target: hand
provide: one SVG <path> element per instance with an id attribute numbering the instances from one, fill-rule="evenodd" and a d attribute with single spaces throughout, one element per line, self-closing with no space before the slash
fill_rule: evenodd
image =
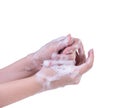
<path id="1" fill-rule="evenodd" d="M 64 49 L 62 53 L 68 55 L 66 54 L 70 54 L 74 52 L 75 50 L 76 56 L 76 60 L 75 58 L 76 64 L 74 65 L 79 65 L 85 62 L 86 60 L 85 52 L 83 46 L 83 45 L 80 39 L 76 38 L 73 38 L 73 42 L 74 41 L 72 45 Z"/>
<path id="2" fill-rule="evenodd" d="M 43 65 L 43 66 L 40 71 L 36 74 L 36 77 L 37 81 L 43 85 L 43 90 L 53 89 L 56 88 L 61 87 L 66 85 L 77 84 L 79 83 L 81 76 L 91 68 L 93 64 L 94 58 L 94 54 L 93 50 L 90 50 L 88 53 L 88 57 L 85 62 L 85 63 L 82 64 L 77 66 L 74 65 L 74 61 L 70 60 L 64 60 L 62 63 L 60 60 L 56 61 L 52 60 L 47 61 L 47 65 Z M 45 62 L 44 64 L 46 64 Z"/>
<path id="3" fill-rule="evenodd" d="M 71 45 L 60 51 L 59 55 L 57 56 L 61 57 L 61 54 L 65 55 L 67 59 L 68 54 L 69 55 L 73 55 L 74 53 L 74 58 L 76 58 L 72 60 L 75 60 L 75 65 L 79 65 L 85 62 L 86 60 L 85 52 L 83 46 L 83 45 L 80 39 L 76 38 L 73 38 L 73 42 L 72 45 Z M 67 60 L 66 58 L 65 60 Z M 64 58 L 65 58 L 65 57 L 64 56 Z"/>
<path id="4" fill-rule="evenodd" d="M 74 59 L 77 66 L 78 65 L 84 63 L 86 59 L 82 43 L 79 39 L 75 38 L 72 38 L 71 35 L 67 35 L 66 37 L 61 37 L 50 42 L 41 48 L 36 52 L 30 55 L 31 56 L 27 59 L 30 59 L 31 63 L 30 64 L 32 65 L 28 65 L 27 70 L 28 71 L 34 70 L 36 72 L 40 70 L 42 66 L 44 60 L 54 59 L 58 59 L 62 58 L 60 59 L 70 60 L 72 54 L 75 53 L 76 53 L 76 59 Z M 77 49 L 77 53 L 76 51 Z"/>
<path id="5" fill-rule="evenodd" d="M 58 56 L 57 57 L 59 56 L 57 55 L 60 51 L 69 46 L 72 45 L 73 41 L 73 37 L 72 39 L 71 35 L 68 35 L 64 37 L 61 37 L 52 41 L 48 43 L 44 46 L 41 48 L 36 52 L 32 54 L 32 61 L 34 65 L 35 65 L 38 70 L 40 69 L 42 64 L 44 60 L 48 60 L 49 59 L 54 58 L 54 56 Z"/>

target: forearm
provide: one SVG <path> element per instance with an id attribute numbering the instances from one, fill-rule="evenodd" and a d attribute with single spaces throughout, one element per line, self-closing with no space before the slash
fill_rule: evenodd
<path id="1" fill-rule="evenodd" d="M 42 84 L 38 83 L 36 80 L 35 76 L 34 76 L 20 80 L 18 80 L 6 83 L 0 85 L 0 107 L 2 107 L 18 101 L 27 97 L 35 94 L 41 91 L 42 89 Z"/>
<path id="2" fill-rule="evenodd" d="M 19 60 L 16 62 L 0 70 L 0 83 L 4 83 L 10 81 L 16 80 L 28 77 L 34 74 L 38 71 L 38 69 L 35 64 L 32 57 L 33 57 L 31 53 L 30 55 L 29 55 L 25 57 L 20 60 Z"/>

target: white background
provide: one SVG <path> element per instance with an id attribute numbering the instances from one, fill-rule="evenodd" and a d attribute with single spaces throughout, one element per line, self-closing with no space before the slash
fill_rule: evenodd
<path id="1" fill-rule="evenodd" d="M 46 43 L 55 38 L 71 33 L 72 36 L 80 38 L 83 42 L 86 52 L 91 48 L 94 48 L 95 54 L 95 60 L 93 68 L 87 73 L 83 76 L 81 81 L 79 85 L 71 86 L 67 86 L 67 87 L 45 92 L 28 98 L 11 105 L 10 105 L 5 108 L 41 108 L 83 108 L 120 108 L 120 56 L 120 38 L 120 5 L 119 0 L 0 0 L 0 68 L 8 65 L 32 52 L 36 51 L 38 49 Z"/>

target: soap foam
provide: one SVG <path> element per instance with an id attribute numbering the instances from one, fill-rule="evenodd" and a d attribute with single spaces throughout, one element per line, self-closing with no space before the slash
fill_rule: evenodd
<path id="1" fill-rule="evenodd" d="M 62 60 L 46 60 L 43 62 L 43 66 L 50 67 L 48 66 L 59 65 L 63 65 L 61 64 L 68 65 L 74 65 L 75 63 L 75 61 L 73 60 L 66 60 L 68 61 Z"/>
<path id="2" fill-rule="evenodd" d="M 57 57 L 57 53 L 53 53 L 51 57 L 53 59 L 55 59 Z"/>
<path id="3" fill-rule="evenodd" d="M 52 69 L 60 76 L 65 76 L 63 75 L 71 74 L 74 70 L 74 66 L 72 65 L 67 66 L 67 65 L 58 66 L 56 65 L 57 66 L 52 66 L 51 69 Z"/>
<path id="4" fill-rule="evenodd" d="M 52 63 L 53 65 L 57 64 L 60 65 L 58 64 L 70 65 L 74 65 L 74 61 L 72 60 L 66 60 L 68 61 L 62 60 L 58 60 L 60 61 L 53 61 Z"/>
<path id="5" fill-rule="evenodd" d="M 56 71 L 55 75 L 51 76 L 47 76 L 44 72 L 39 72 L 35 75 L 37 75 L 37 79 L 40 83 L 42 79 L 45 79 L 43 83 L 42 81 L 43 86 L 43 90 L 47 90 L 52 89 L 52 84 L 51 86 L 52 82 L 53 82 L 58 80 L 67 75 L 72 79 L 73 79 L 73 84 L 74 84 L 78 83 L 81 77 L 81 76 L 78 70 L 76 70 L 74 65 L 65 65 L 57 66 L 59 65 L 55 65 L 50 67 L 55 73 Z"/>
<path id="6" fill-rule="evenodd" d="M 48 67 L 50 63 L 50 60 L 44 60 L 43 65 L 44 66 Z"/>
<path id="7" fill-rule="evenodd" d="M 70 55 L 61 54 L 53 53 L 51 57 L 53 60 L 67 60 L 71 59 L 70 56 Z"/>

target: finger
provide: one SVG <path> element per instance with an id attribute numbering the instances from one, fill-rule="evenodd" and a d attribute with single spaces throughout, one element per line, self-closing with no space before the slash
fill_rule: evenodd
<path id="1" fill-rule="evenodd" d="M 73 46 L 67 47 L 68 48 L 64 49 L 63 54 L 70 54 L 74 52 L 75 50 L 76 52 L 76 60 L 75 58 L 76 62 L 76 65 L 79 65 L 85 62 L 86 58 L 85 53 L 82 42 L 78 39 L 76 38 L 74 38 L 74 44 L 71 45 Z"/>
<path id="2" fill-rule="evenodd" d="M 59 65 L 74 65 L 74 61 L 72 60 L 46 60 L 43 62 L 43 66 L 50 67 L 48 66 Z"/>
<path id="3" fill-rule="evenodd" d="M 61 53 L 65 54 L 69 54 L 72 53 L 76 50 L 78 49 L 81 44 L 81 41 L 79 39 L 75 38 L 73 38 L 74 43 L 70 46 L 64 49 L 65 50 Z"/>
<path id="4" fill-rule="evenodd" d="M 92 48 L 88 53 L 88 57 L 85 63 L 82 64 L 78 66 L 76 66 L 76 69 L 75 69 L 77 73 L 79 70 L 80 75 L 84 74 L 86 72 L 90 69 L 92 68 L 94 60 L 94 52 Z"/>
<path id="5" fill-rule="evenodd" d="M 58 53 L 62 52 L 62 50 L 73 43 L 73 39 L 69 33 L 66 37 L 67 38 L 65 38 L 62 40 L 58 42 L 57 43 L 57 52 L 60 52 Z"/>
<path id="6" fill-rule="evenodd" d="M 59 54 L 53 53 L 51 59 L 54 60 L 74 60 L 75 62 L 75 59 L 76 55 L 74 54 L 64 55 L 66 54 Z"/>

